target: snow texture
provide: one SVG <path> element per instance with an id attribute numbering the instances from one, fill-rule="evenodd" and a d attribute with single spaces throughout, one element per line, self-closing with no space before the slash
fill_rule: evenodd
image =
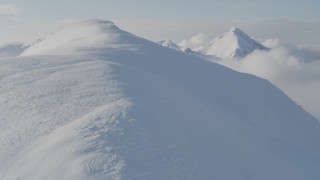
<path id="1" fill-rule="evenodd" d="M 24 50 L 28 48 L 28 46 L 22 44 L 16 43 L 12 43 L 14 44 L 6 44 L 0 45 L 0 58 L 16 57 L 20 55 Z"/>
<path id="2" fill-rule="evenodd" d="M 251 179 L 272 180 L 315 180 L 320 178 L 320 127 L 318 121 L 303 110 L 278 89 L 267 81 L 251 75 L 239 73 L 217 64 L 178 51 L 174 51 L 121 30 L 109 21 L 99 20 L 90 20 L 70 25 L 34 44 L 25 51 L 21 57 L 0 60 L 0 179 L 47 180 L 66 179 L 84 180 L 125 179 L 203 179 L 246 180 Z"/>

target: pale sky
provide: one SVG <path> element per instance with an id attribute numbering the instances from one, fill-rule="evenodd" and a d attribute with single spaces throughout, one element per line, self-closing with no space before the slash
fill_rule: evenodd
<path id="1" fill-rule="evenodd" d="M 269 36 L 278 36 L 286 41 L 290 41 L 291 37 L 286 34 L 287 28 L 300 28 L 299 32 L 304 34 L 310 32 L 306 37 L 300 37 L 302 41 L 295 40 L 291 43 L 299 43 L 304 44 L 309 42 L 313 44 L 319 43 L 314 40 L 320 36 L 311 32 L 320 30 L 320 0 L 196 0 L 192 1 L 180 0 L 92 0 L 56 0 L 52 1 L 46 0 L 0 0 L 0 41 L 32 41 L 36 35 L 41 36 L 41 32 L 47 32 L 55 24 L 62 21 L 71 20 L 99 18 L 100 19 L 108 19 L 114 21 L 126 30 L 152 40 L 158 40 L 166 38 L 172 39 L 178 41 L 200 32 L 207 34 L 209 37 L 214 36 L 226 30 L 231 26 L 239 26 L 245 30 L 260 38 L 270 38 Z M 281 26 L 276 29 L 268 28 L 269 32 L 259 32 L 259 27 L 262 27 L 260 22 L 273 22 L 279 22 L 279 20 L 286 23 L 277 23 Z M 300 23 L 308 23 L 306 27 L 301 29 Z"/>
<path id="2" fill-rule="evenodd" d="M 46 0 L 1 0 L 1 4 L 15 4 L 21 11 L 21 15 L 27 19 L 42 19 L 57 20 L 75 18 L 94 18 L 99 17 L 111 19 L 126 18 L 157 18 L 166 19 L 179 18 L 186 19 L 184 18 L 199 19 L 208 18 L 228 20 L 249 21 L 255 21 L 275 19 L 283 19 L 301 21 L 320 21 L 320 15 L 319 11 L 320 5 L 320 0 L 192 0 L 115 0 L 56 0 L 52 1 Z"/>

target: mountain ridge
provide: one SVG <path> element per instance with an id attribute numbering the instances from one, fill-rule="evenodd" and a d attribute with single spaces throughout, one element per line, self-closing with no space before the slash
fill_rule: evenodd
<path id="1" fill-rule="evenodd" d="M 240 29 L 236 27 L 231 27 L 228 32 L 224 33 L 210 41 L 209 43 L 199 50 L 194 52 L 198 56 L 202 57 L 203 56 L 207 59 L 214 59 L 218 58 L 222 59 L 231 58 L 236 58 L 240 59 L 251 53 L 255 50 L 268 50 L 270 49 L 265 47 L 253 39 L 248 35 Z M 157 43 L 165 47 L 166 47 L 181 51 L 182 48 L 177 44 L 170 40 L 164 40 Z M 209 57 L 212 56 L 212 58 Z"/>
<path id="2" fill-rule="evenodd" d="M 4 59 L 0 61 L 2 69 L 1 73 L 0 104 L 0 148 L 0 162 L 0 179 L 75 179 L 79 180 L 96 179 L 231 179 L 246 180 L 250 178 L 263 180 L 276 179 L 290 179 L 294 180 L 315 179 L 320 176 L 320 141 L 320 126 L 318 122 L 268 81 L 248 74 L 239 73 L 217 64 L 178 51 L 174 51 L 116 28 L 103 21 L 90 21 L 73 24 L 37 44 L 23 56 L 12 59 Z M 92 40 L 92 36 L 100 37 Z"/>
<path id="3" fill-rule="evenodd" d="M 21 56 L 38 55 L 48 55 L 75 54 L 85 50 L 90 51 L 90 50 L 105 48 L 115 49 L 117 48 L 119 49 L 134 48 L 127 43 L 126 46 L 121 46 L 126 43 L 121 43 L 122 40 L 126 41 L 125 37 L 130 40 L 133 35 L 120 29 L 112 22 L 107 20 L 97 19 L 81 21 L 74 22 L 68 25 L 60 27 L 57 31 L 52 33 L 45 37 L 35 42 L 21 54 Z"/>

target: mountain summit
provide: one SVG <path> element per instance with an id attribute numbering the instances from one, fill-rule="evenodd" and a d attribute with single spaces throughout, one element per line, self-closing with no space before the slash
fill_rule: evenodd
<path id="1" fill-rule="evenodd" d="M 184 179 L 206 179 L 241 180 L 256 179 L 260 180 L 281 179 L 299 180 L 320 179 L 320 123 L 291 100 L 282 92 L 269 82 L 249 74 L 239 73 L 217 64 L 178 51 L 174 51 L 124 31 L 108 21 L 92 20 L 72 24 L 59 29 L 26 50 L 24 56 L 10 59 L 1 59 L 0 66 L 1 87 L 0 92 L 0 179 L 51 180 L 89 180 Z"/>
<path id="2" fill-rule="evenodd" d="M 76 54 L 93 51 L 109 49 L 119 49 L 135 48 L 129 44 L 131 43 L 125 43 L 129 40 L 131 40 L 133 35 L 122 30 L 117 27 L 113 22 L 106 20 L 96 19 L 83 21 L 74 22 L 61 27 L 55 31 L 44 37 L 35 42 L 21 54 L 21 56 L 36 55 L 59 55 L 66 54 L 64 55 Z M 133 43 L 138 43 L 136 42 L 130 42 Z"/>
<path id="3" fill-rule="evenodd" d="M 158 44 L 162 45 L 162 46 L 170 48 L 176 50 L 181 51 L 181 48 L 178 46 L 180 45 L 178 45 L 172 41 L 168 39 L 160 41 L 159 40 Z"/>
<path id="4" fill-rule="evenodd" d="M 257 42 L 237 27 L 232 27 L 229 31 L 216 38 L 209 43 L 201 52 L 207 55 L 213 55 L 222 58 L 241 58 L 245 56 L 253 51 L 257 49 L 262 50 L 268 50 L 264 46 Z"/>

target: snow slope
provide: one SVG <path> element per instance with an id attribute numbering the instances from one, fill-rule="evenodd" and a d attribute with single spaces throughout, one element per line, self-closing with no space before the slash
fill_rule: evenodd
<path id="1" fill-rule="evenodd" d="M 273 85 L 266 81 L 251 75 L 238 73 L 222 66 L 176 51 L 171 50 L 121 30 L 109 21 L 99 20 L 91 20 L 73 24 L 54 34 L 25 51 L 24 55 L 18 58 L 0 59 L 0 179 L 24 179 L 28 180 L 47 179 L 74 179 L 78 180 L 105 179 L 201 179 L 247 180 L 252 179 L 267 180 L 274 179 L 307 180 L 320 179 L 320 126 L 316 120 L 304 111 Z M 80 32 L 74 33 L 68 29 L 76 29 Z"/>
<path id="2" fill-rule="evenodd" d="M 128 34 L 122 31 L 118 28 L 114 26 L 113 22 L 107 22 L 100 20 L 88 20 L 81 22 L 75 22 L 67 26 L 62 27 L 56 31 L 52 33 L 46 37 L 41 39 L 34 43 L 21 54 L 21 56 L 38 55 L 61 55 L 80 54 L 84 54 L 88 52 L 92 52 L 98 49 L 104 48 L 117 49 L 129 48 L 128 43 L 124 43 L 129 39 L 125 39 L 122 35 Z M 137 47 L 132 46 L 133 49 Z"/>
<path id="3" fill-rule="evenodd" d="M 181 48 L 176 44 L 172 41 L 167 39 L 168 40 L 163 40 L 158 42 L 158 44 L 162 45 L 162 46 L 170 48 L 176 50 L 181 51 Z"/>
<path id="4" fill-rule="evenodd" d="M 27 47 L 28 49 L 28 46 L 22 44 L 16 43 L 11 44 L 5 43 L 7 44 L 0 45 L 0 58 L 4 58 L 13 57 L 19 56 Z"/>
<path id="5" fill-rule="evenodd" d="M 206 46 L 202 49 L 202 52 L 207 55 L 213 55 L 223 59 L 226 58 L 241 58 L 245 56 L 253 51 L 257 49 L 262 50 L 267 50 L 267 48 L 266 48 L 251 38 L 246 34 L 238 28 L 234 27 L 232 27 L 229 31 L 216 38 L 213 40 Z"/>

